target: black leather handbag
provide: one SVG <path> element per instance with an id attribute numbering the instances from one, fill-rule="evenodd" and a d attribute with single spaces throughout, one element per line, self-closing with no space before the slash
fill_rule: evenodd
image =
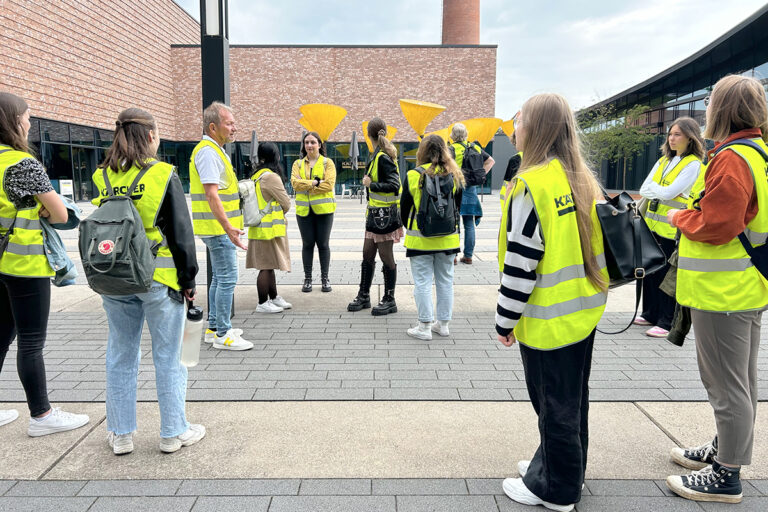
<path id="1" fill-rule="evenodd" d="M 376 234 L 386 234 L 396 230 L 402 226 L 398 205 L 394 204 L 384 207 L 374 207 L 369 205 L 367 208 L 366 223 L 366 230 Z"/>
<path id="2" fill-rule="evenodd" d="M 611 198 L 604 192 L 606 202 L 596 204 L 596 211 L 603 232 L 605 258 L 610 281 L 608 286 L 615 287 L 635 281 L 636 287 L 636 303 L 634 316 L 627 327 L 617 332 L 598 331 L 604 334 L 617 334 L 623 332 L 629 328 L 637 315 L 642 289 L 642 279 L 664 268 L 666 263 L 666 256 L 656 241 L 638 208 L 636 201 L 625 191 Z"/>

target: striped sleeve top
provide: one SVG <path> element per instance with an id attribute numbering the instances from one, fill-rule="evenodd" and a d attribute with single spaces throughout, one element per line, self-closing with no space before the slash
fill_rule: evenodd
<path id="1" fill-rule="evenodd" d="M 541 233 L 539 220 L 531 197 L 527 189 L 523 187 L 510 199 L 506 232 L 507 243 L 496 311 L 496 332 L 506 337 L 515 327 L 536 284 L 536 268 L 544 253 L 544 243 Z"/>

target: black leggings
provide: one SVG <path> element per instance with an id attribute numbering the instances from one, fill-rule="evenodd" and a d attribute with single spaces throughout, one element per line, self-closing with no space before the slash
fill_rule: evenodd
<path id="1" fill-rule="evenodd" d="M 317 245 L 321 269 L 321 274 L 327 276 L 329 268 L 330 258 L 330 249 L 329 244 L 330 234 L 333 223 L 333 213 L 320 215 L 313 213 L 310 208 L 309 214 L 304 217 L 298 216 L 296 217 L 302 240 L 302 258 L 305 275 L 311 275 L 312 271 L 314 251 L 315 244 Z"/>
<path id="2" fill-rule="evenodd" d="M 366 238 L 364 239 L 363 254 L 363 260 L 372 264 L 374 263 L 377 251 L 384 266 L 391 269 L 396 267 L 393 252 L 393 241 L 391 240 L 383 242 L 375 243 L 373 239 Z"/>
<path id="3" fill-rule="evenodd" d="M 31 416 L 39 416 L 51 409 L 48 399 L 45 366 L 42 353 L 45 343 L 50 306 L 50 278 L 31 278 L 17 277 L 0 274 L 0 371 L 12 340 L 18 335 L 17 371 L 26 395 Z"/>
<path id="4" fill-rule="evenodd" d="M 267 270 L 260 270 L 257 279 L 257 291 L 259 304 L 262 304 L 269 299 L 276 299 L 277 293 L 275 272 L 272 268 Z"/>

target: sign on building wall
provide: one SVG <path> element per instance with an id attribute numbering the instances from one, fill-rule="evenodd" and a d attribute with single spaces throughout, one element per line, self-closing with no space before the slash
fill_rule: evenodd
<path id="1" fill-rule="evenodd" d="M 66 196 L 74 200 L 73 180 L 60 180 L 60 193 L 62 196 Z"/>

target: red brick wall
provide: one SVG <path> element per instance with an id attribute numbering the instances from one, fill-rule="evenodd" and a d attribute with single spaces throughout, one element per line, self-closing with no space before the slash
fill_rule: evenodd
<path id="1" fill-rule="evenodd" d="M 0 26 L 2 30 L 3 49 L 0 53 L 0 90 L 12 92 L 26 98 L 34 115 L 69 122 L 112 129 L 118 112 L 130 106 L 145 108 L 157 118 L 162 138 L 176 138 L 174 90 L 171 61 L 171 44 L 198 44 L 200 31 L 198 23 L 171 0 L 0 0 Z"/>
<path id="2" fill-rule="evenodd" d="M 427 127 L 428 132 L 443 128 L 454 122 L 473 117 L 493 117 L 495 108 L 496 47 L 455 48 L 445 47 L 272 47 L 231 46 L 230 51 L 231 102 L 239 128 L 238 140 L 249 140 L 251 129 L 256 129 L 260 140 L 287 141 L 298 140 L 303 129 L 298 123 L 300 105 L 317 102 L 337 104 L 347 109 L 348 115 L 330 138 L 335 141 L 347 141 L 355 129 L 361 137 L 361 122 L 378 115 L 399 130 L 395 138 L 399 141 L 416 141 L 416 135 L 404 119 L 399 106 L 399 99 L 413 99 L 434 102 L 448 107 Z M 177 114 L 176 131 L 179 140 L 196 140 L 201 131 L 200 47 L 173 47 L 172 52 Z"/>
<path id="3" fill-rule="evenodd" d="M 480 0 L 443 0 L 442 31 L 442 44 L 446 45 L 467 44 L 479 44 L 480 10 Z"/>

